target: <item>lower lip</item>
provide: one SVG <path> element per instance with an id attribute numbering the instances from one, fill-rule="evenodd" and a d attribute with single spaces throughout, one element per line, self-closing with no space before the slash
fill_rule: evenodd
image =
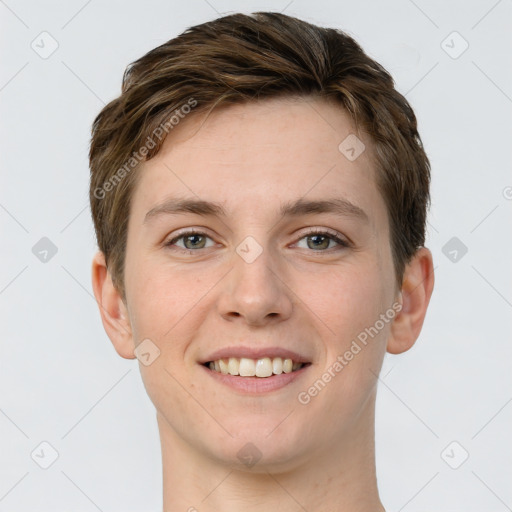
<path id="1" fill-rule="evenodd" d="M 269 377 L 249 377 L 233 376 L 228 374 L 224 374 L 210 369 L 203 365 L 201 365 L 204 371 L 208 372 L 208 374 L 219 382 L 240 392 L 250 394 L 262 394 L 278 390 L 291 383 L 305 372 L 310 365 L 304 366 L 298 370 L 288 373 L 284 373 L 277 375 L 273 375 Z"/>

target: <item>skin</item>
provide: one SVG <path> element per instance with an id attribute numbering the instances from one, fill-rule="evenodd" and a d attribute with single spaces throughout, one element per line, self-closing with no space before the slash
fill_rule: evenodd
<path id="1" fill-rule="evenodd" d="M 93 287 L 106 331 L 120 356 L 134 359 L 134 348 L 148 338 L 160 349 L 160 355 L 149 366 L 139 364 L 144 384 L 156 410 L 162 448 L 164 511 L 294 511 L 382 511 L 375 478 L 374 415 L 377 379 L 385 352 L 400 353 L 410 349 L 419 335 L 434 285 L 432 255 L 427 248 L 420 249 L 405 270 L 402 289 L 396 287 L 386 207 L 376 185 L 371 140 L 359 134 L 367 149 L 352 162 L 337 147 L 354 129 L 343 108 L 319 99 L 285 98 L 220 108 L 208 116 L 192 114 L 175 128 L 156 157 L 143 165 L 131 206 L 125 267 L 126 303 L 116 291 L 101 252 L 93 260 Z M 280 389 L 258 395 L 244 394 L 218 382 L 198 363 L 217 349 L 240 344 L 253 347 L 281 346 L 305 355 L 312 364 L 289 384 Z M 396 304 L 403 307 L 307 404 L 299 403 L 298 394 L 306 390 L 348 350 L 358 335 Z M 316 213 L 280 219 L 278 212 L 283 203 L 300 199 L 344 198 L 365 211 L 367 220 L 351 215 Z M 220 202 L 227 212 L 226 218 L 188 213 L 155 215 L 145 222 L 147 212 L 168 198 L 178 196 Z M 263 251 L 252 263 L 245 261 L 235 250 L 247 236 L 253 237 Z M 185 227 L 207 232 L 207 237 L 193 240 L 199 248 L 182 238 L 167 246 Z M 261 458 L 250 467 L 236 454 L 250 442 Z M 349 247 L 307 234 L 309 230 L 339 232 Z"/>

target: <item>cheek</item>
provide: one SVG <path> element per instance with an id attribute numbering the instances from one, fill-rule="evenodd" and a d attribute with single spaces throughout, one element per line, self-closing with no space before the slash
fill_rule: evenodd
<path id="1" fill-rule="evenodd" d="M 335 409 L 342 415 L 359 406 L 372 390 L 381 367 L 392 318 L 381 319 L 391 306 L 391 293 L 386 279 L 380 272 L 377 265 L 365 265 L 359 268 L 353 268 L 331 273 L 326 279 L 322 279 L 322 286 L 315 287 L 315 292 L 309 294 L 308 307 L 323 321 L 319 323 L 324 341 L 325 356 L 319 363 L 315 378 L 320 379 L 319 388 L 325 383 L 327 388 L 324 399 L 336 405 Z M 310 383 L 314 385 L 315 379 Z"/>
<path id="2" fill-rule="evenodd" d="M 356 336 L 360 332 L 374 323 L 385 310 L 391 297 L 387 282 L 380 273 L 376 265 L 354 265 L 332 270 L 319 278 L 318 276 L 314 279 L 315 286 L 308 286 L 303 288 L 301 295 L 306 298 L 305 302 L 319 319 L 323 320 L 328 337 L 332 339 L 336 349 L 342 349 L 348 340 Z"/>
<path id="3" fill-rule="evenodd" d="M 147 261 L 138 264 L 134 261 L 126 267 L 126 286 L 131 308 L 133 329 L 139 338 L 144 337 L 153 338 L 157 340 L 172 337 L 172 333 L 182 321 L 190 321 L 190 312 L 196 309 L 202 297 L 206 295 L 215 281 L 215 277 L 211 271 L 206 277 L 195 272 L 183 271 L 168 266 Z"/>

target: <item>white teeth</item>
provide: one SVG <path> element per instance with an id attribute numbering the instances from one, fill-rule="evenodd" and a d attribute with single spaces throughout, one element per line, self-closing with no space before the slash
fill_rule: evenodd
<path id="1" fill-rule="evenodd" d="M 239 371 L 240 376 L 255 376 L 256 372 L 256 366 L 254 360 L 246 358 L 241 358 L 240 360 Z"/>
<path id="2" fill-rule="evenodd" d="M 281 374 L 283 371 L 283 362 L 281 358 L 274 358 L 272 362 L 273 366 L 273 373 L 276 374 Z"/>
<path id="3" fill-rule="evenodd" d="M 228 362 L 224 359 L 220 359 L 219 361 L 219 365 L 221 373 L 224 374 L 228 374 L 229 372 Z"/>
<path id="4" fill-rule="evenodd" d="M 268 358 L 258 359 L 256 366 L 255 373 L 257 377 L 268 377 L 272 375 L 273 368 L 271 359 L 267 357 Z"/>
<path id="5" fill-rule="evenodd" d="M 228 370 L 229 374 L 234 375 L 239 375 L 239 369 L 240 363 L 239 359 L 235 358 L 229 358 L 228 366 Z"/>
<path id="6" fill-rule="evenodd" d="M 229 374 L 235 376 L 239 375 L 243 377 L 252 377 L 254 376 L 263 378 L 299 370 L 303 365 L 303 363 L 293 362 L 292 359 L 283 359 L 279 357 L 273 358 L 266 357 L 255 360 L 248 358 L 238 358 L 230 357 L 229 359 L 225 358 L 210 362 L 207 366 L 212 370 L 225 375 Z"/>
<path id="7" fill-rule="evenodd" d="M 283 362 L 283 372 L 286 373 L 291 373 L 293 369 L 293 363 L 291 359 L 285 359 Z"/>

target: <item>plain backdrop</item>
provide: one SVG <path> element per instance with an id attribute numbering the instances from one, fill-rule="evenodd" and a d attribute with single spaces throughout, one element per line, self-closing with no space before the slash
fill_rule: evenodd
<path id="1" fill-rule="evenodd" d="M 144 391 L 137 360 L 120 359 L 103 330 L 91 289 L 90 266 L 96 247 L 88 203 L 88 148 L 91 123 L 103 105 L 118 95 L 126 65 L 191 26 L 230 12 L 281 11 L 321 25 L 344 29 L 389 70 L 417 114 L 420 132 L 432 165 L 432 199 L 427 244 L 434 256 L 436 285 L 422 334 L 410 353 L 386 357 L 379 384 L 376 427 L 378 484 L 387 512 L 502 512 L 512 509 L 511 383 L 512 233 L 511 115 L 512 105 L 512 6 L 510 1 L 395 0 L 391 1 L 279 0 L 237 2 L 233 0 L 145 1 L 107 0 L 40 1 L 2 0 L 0 4 L 0 144 L 1 148 L 0 217 L 1 240 L 0 291 L 0 511 L 160 511 L 162 490 L 160 448 L 154 408 Z"/>

